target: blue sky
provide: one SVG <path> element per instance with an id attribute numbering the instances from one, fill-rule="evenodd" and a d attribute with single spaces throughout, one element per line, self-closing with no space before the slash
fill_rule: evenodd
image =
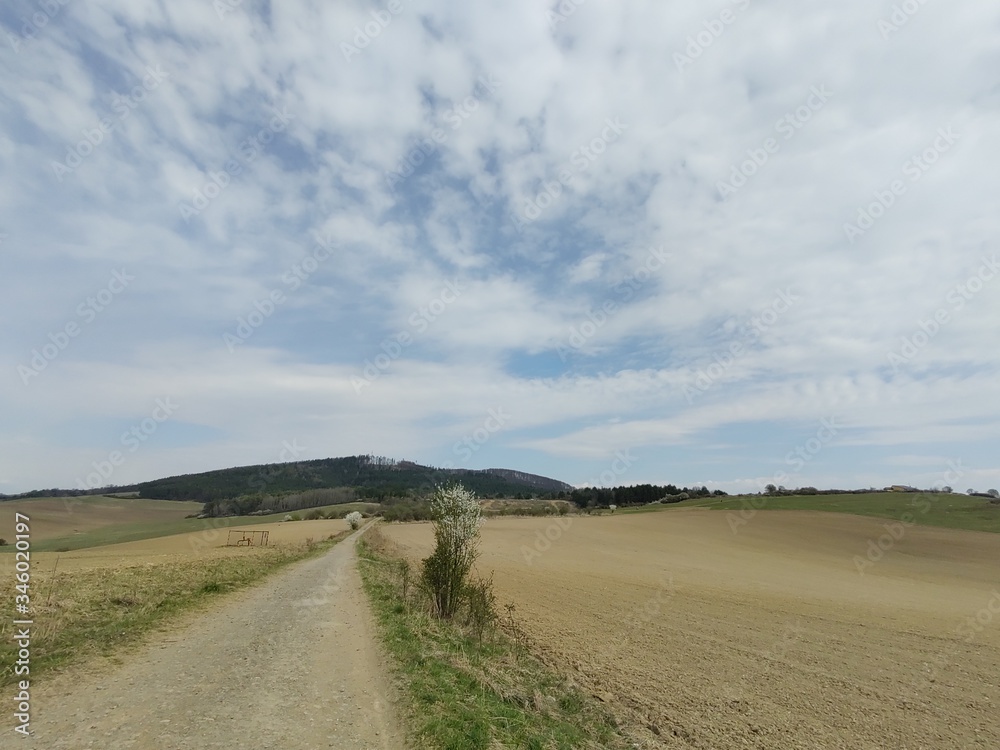
<path id="1" fill-rule="evenodd" d="M 982 490 L 999 485 L 1000 387 L 1000 217 L 996 210 L 996 165 L 1000 163 L 1000 8 L 973 2 L 840 2 L 836 7 L 748 0 L 705 4 L 649 2 L 306 2 L 109 0 L 101 3 L 14 0 L 0 9 L 0 374 L 0 492 L 131 482 L 234 465 L 372 453 L 437 465 L 517 468 L 581 484 L 670 483 L 755 492 L 765 485 L 863 487 L 900 483 Z"/>

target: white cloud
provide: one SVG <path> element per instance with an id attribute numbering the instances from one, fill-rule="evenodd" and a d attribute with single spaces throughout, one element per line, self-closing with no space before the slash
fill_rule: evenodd
<path id="1" fill-rule="evenodd" d="M 67 5 L 45 29 L 0 57 L 0 232 L 3 238 L 0 317 L 11 336 L 0 357 L 11 386 L 1 396 L 5 488 L 69 484 L 92 458 L 91 440 L 61 437 L 60 424 L 91 424 L 96 442 L 110 440 L 106 420 L 140 418 L 151 399 L 168 391 L 188 398 L 185 419 L 209 432 L 148 449 L 128 469 L 132 479 L 270 458 L 276 434 L 308 438 L 319 456 L 370 451 L 441 462 L 454 460 L 452 444 L 500 404 L 517 415 L 475 458 L 577 477 L 621 447 L 670 452 L 710 439 L 719 487 L 768 474 L 743 465 L 751 428 L 781 446 L 795 441 L 793 426 L 838 413 L 849 425 L 839 444 L 877 450 L 882 466 L 856 466 L 831 450 L 819 476 L 841 486 L 907 480 L 900 456 L 965 456 L 973 470 L 996 476 L 984 449 L 999 423 L 996 280 L 960 292 L 999 249 L 994 190 L 1000 98 L 989 74 L 1000 59 L 990 34 L 1000 12 L 987 6 L 928 4 L 885 40 L 877 24 L 892 8 L 854 1 L 830 11 L 738 2 L 709 9 L 649 2 L 587 3 L 554 27 L 536 2 L 408 5 L 348 61 L 341 46 L 371 19 L 369 4 L 271 3 L 245 2 L 221 19 L 209 3 L 122 2 Z M 77 316 L 76 306 L 123 266 L 138 280 L 24 387 L 18 368 Z M 60 182 L 51 165 L 67 156 L 157 64 L 168 72 Z M 221 338 L 275 289 L 286 297 L 233 355 Z M 400 331 L 414 335 L 359 397 L 350 381 Z M 336 242 L 338 251 L 292 289 L 283 276 L 315 250 L 315 232 Z M 736 19 L 679 71 L 675 58 L 727 6 Z M 241 168 L 194 218 L 179 213 L 234 158 Z M 249 158 L 241 148 L 267 125 L 276 107 L 291 119 Z M 703 474 L 668 476 L 648 463 L 627 478 L 690 483 Z M 430 319 L 418 311 L 435 302 L 449 279 L 464 290 Z M 844 229 L 861 211 L 883 213 L 852 244 Z M 752 335 L 751 330 L 783 291 L 798 300 Z M 423 143 L 434 143 L 402 181 L 386 180 Z M 896 179 L 905 187 L 885 211 L 870 206 Z M 21 3 L 0 18 L 15 37 L 29 4 Z M 684 392 L 714 365 L 709 386 L 692 401 Z M 734 169 L 750 173 L 734 193 L 719 194 Z M 956 135 L 946 148 L 928 152 L 949 126 Z M 820 107 L 807 104 L 816 88 L 830 92 Z M 948 319 L 919 343 L 940 310 Z M 734 342 L 744 350 L 722 368 Z M 541 209 L 524 221 L 529 200 Z M 910 341 L 914 353 L 893 361 Z"/>

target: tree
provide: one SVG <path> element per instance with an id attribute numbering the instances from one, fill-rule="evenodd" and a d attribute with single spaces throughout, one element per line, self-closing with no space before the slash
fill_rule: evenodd
<path id="1" fill-rule="evenodd" d="M 768 483 L 765 488 L 767 494 L 772 495 L 776 494 L 778 488 L 772 483 Z"/>
<path id="2" fill-rule="evenodd" d="M 989 489 L 988 491 L 987 489 L 987 494 L 994 498 L 1000 498 L 1000 492 L 996 489 Z"/>
<path id="3" fill-rule="evenodd" d="M 462 484 L 458 483 L 445 487 L 438 487 L 430 502 L 436 544 L 433 554 L 423 561 L 422 582 L 430 594 L 436 615 L 443 619 L 450 619 L 458 609 L 466 580 L 478 554 L 477 545 L 481 515 L 481 508 L 474 494 L 464 488 Z"/>
<path id="4" fill-rule="evenodd" d="M 352 530 L 357 530 L 360 526 L 363 517 L 361 513 L 357 511 L 352 511 L 354 512 L 349 513 L 345 518 L 349 525 Z"/>

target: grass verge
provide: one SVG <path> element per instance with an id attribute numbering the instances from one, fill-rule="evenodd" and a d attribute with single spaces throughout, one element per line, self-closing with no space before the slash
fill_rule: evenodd
<path id="1" fill-rule="evenodd" d="M 351 532 L 344 532 L 323 542 L 261 548 L 242 556 L 195 560 L 179 563 L 138 565 L 124 568 L 103 568 L 33 576 L 31 583 L 32 611 L 31 678 L 95 656 L 114 656 L 121 648 L 138 643 L 147 632 L 166 623 L 173 616 L 207 602 L 213 596 L 247 586 L 289 564 L 323 552 Z M 15 591 L 12 574 L 0 586 L 0 595 L 7 604 L 0 630 L 0 686 L 16 680 L 13 670 L 17 655 L 17 645 L 13 639 L 11 622 L 18 617 L 12 611 Z"/>
<path id="2" fill-rule="evenodd" d="M 402 571 L 401 562 L 392 555 L 376 527 L 359 542 L 359 569 L 386 647 L 395 661 L 409 699 L 409 723 L 415 748 L 441 750 L 495 750 L 513 748 L 533 750 L 599 748 L 608 750 L 631 747 L 616 729 L 612 718 L 595 701 L 531 656 L 516 626 L 511 623 L 513 635 L 493 628 L 482 640 L 459 624 L 433 619 Z"/>

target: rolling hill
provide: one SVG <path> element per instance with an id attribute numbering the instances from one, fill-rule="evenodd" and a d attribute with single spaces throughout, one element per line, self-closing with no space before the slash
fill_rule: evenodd
<path id="1" fill-rule="evenodd" d="M 435 486 L 453 481 L 459 481 L 480 496 L 527 496 L 573 490 L 572 486 L 558 480 L 508 469 L 443 469 L 380 457 L 363 455 L 359 456 L 237 467 L 194 474 L 169 477 L 139 484 L 132 488 L 143 498 L 167 500 L 194 500 L 204 502 L 230 499 L 253 494 L 279 494 L 325 488 L 351 487 L 359 497 L 377 499 L 392 496 L 413 496 L 431 491 Z"/>

